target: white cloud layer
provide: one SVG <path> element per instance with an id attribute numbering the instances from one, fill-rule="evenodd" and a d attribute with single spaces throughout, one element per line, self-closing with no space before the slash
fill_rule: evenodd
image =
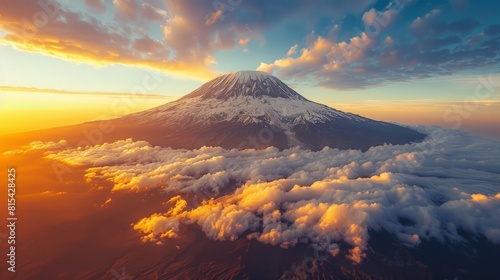
<path id="1" fill-rule="evenodd" d="M 27 145 L 22 147 L 22 149 L 12 150 L 10 150 L 3 153 L 7 155 L 25 154 L 32 151 L 45 150 L 49 151 L 54 150 L 60 150 L 68 147 L 68 144 L 66 140 L 61 140 L 57 142 L 52 141 L 48 142 L 38 141 L 34 141 Z"/>
<path id="2" fill-rule="evenodd" d="M 341 240 L 353 246 L 347 254 L 355 262 L 361 261 L 367 248 L 370 230 L 384 230 L 392 234 L 407 246 L 416 246 L 423 240 L 432 238 L 451 243 L 464 241 L 461 231 L 474 236 L 483 236 L 493 243 L 500 243 L 500 142 L 476 137 L 459 131 L 445 131 L 439 128 L 419 127 L 418 129 L 430 135 L 424 142 L 405 145 L 389 145 L 374 147 L 365 152 L 354 150 L 341 150 L 327 148 L 317 152 L 295 149 L 280 151 L 274 148 L 262 150 L 226 150 L 216 147 L 206 147 L 196 150 L 173 150 L 168 148 L 154 147 L 143 141 L 135 142 L 130 139 L 92 147 L 61 150 L 45 156 L 72 165 L 91 166 L 86 175 L 89 183 L 100 177 L 113 182 L 113 191 L 127 190 L 140 191 L 158 187 L 178 195 L 169 201 L 173 206 L 167 213 L 156 213 L 137 222 L 133 227 L 144 235 L 142 239 L 160 243 L 164 238 L 176 238 L 181 223 L 197 223 L 210 239 L 231 240 L 244 236 L 266 243 L 288 247 L 300 242 L 307 242 L 336 254 Z M 202 205 L 191 203 L 189 192 L 205 198 Z"/>

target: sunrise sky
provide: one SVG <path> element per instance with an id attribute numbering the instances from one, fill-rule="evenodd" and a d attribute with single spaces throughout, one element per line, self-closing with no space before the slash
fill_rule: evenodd
<path id="1" fill-rule="evenodd" d="M 2 134 L 26 131 L 118 116 L 156 106 L 176 99 L 221 73 L 240 70 L 260 70 L 274 74 L 307 98 L 346 111 L 381 120 L 412 124 L 439 125 L 456 128 L 500 139 L 500 23 L 496 1 L 446 0 L 440 1 L 382 1 L 368 0 L 302 1 L 198 0 L 194 1 L 156 0 L 98 0 L 70 1 L 0 0 L 0 130 Z"/>

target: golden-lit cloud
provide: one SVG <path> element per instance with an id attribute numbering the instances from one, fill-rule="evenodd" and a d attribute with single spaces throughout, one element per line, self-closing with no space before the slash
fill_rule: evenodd
<path id="1" fill-rule="evenodd" d="M 103 207 L 108 204 L 112 202 L 112 198 L 109 198 L 100 206 Z"/>
<path id="2" fill-rule="evenodd" d="M 435 239 L 445 243 L 466 242 L 461 231 L 484 237 L 494 243 L 500 243 L 500 194 L 497 189 L 500 142 L 476 137 L 459 131 L 448 131 L 433 127 L 417 127 L 429 135 L 423 142 L 404 145 L 388 145 L 373 147 L 367 151 L 326 149 L 316 152 L 296 148 L 282 151 L 272 147 L 264 150 L 225 150 L 219 147 L 205 147 L 195 150 L 175 150 L 151 145 L 144 141 L 135 142 L 130 139 L 90 147 L 69 149 L 62 147 L 47 153 L 46 158 L 60 161 L 71 166 L 87 166 L 86 180 L 91 185 L 103 179 L 113 183 L 113 192 L 124 191 L 143 192 L 156 187 L 175 196 L 166 203 L 172 205 L 168 211 L 153 214 L 138 221 L 132 226 L 143 235 L 142 240 L 161 243 L 167 238 L 179 237 L 181 223 L 199 225 L 208 237 L 218 240 L 233 240 L 244 237 L 285 248 L 304 242 L 335 255 L 344 253 L 354 262 L 362 262 L 370 240 L 370 231 L 385 230 L 406 246 L 417 246 L 424 240 Z M 344 252 L 339 249 L 342 241 L 352 248 Z"/>
<path id="3" fill-rule="evenodd" d="M 0 19 L 0 28 L 5 34 L 0 37 L 0 43 L 11 45 L 23 51 L 40 53 L 63 59 L 97 65 L 118 64 L 147 67 L 203 80 L 215 76 L 214 72 L 205 65 L 203 60 L 189 59 L 178 59 L 172 58 L 171 47 L 164 42 L 153 38 L 140 30 L 135 30 L 117 22 L 106 26 L 95 17 L 74 12 L 54 1 L 48 1 L 41 5 L 39 1 L 22 0 L 13 2 L 7 1 L 0 2 L 0 8 L 2 12 Z M 115 3 L 118 13 L 126 17 L 133 17 L 136 13 L 132 6 L 136 1 L 117 1 Z"/>
<path id="4" fill-rule="evenodd" d="M 43 196 L 47 196 L 51 197 L 54 196 L 66 195 L 67 193 L 68 192 L 58 191 L 60 192 L 54 191 L 45 191 L 39 194 Z"/>
<path id="5" fill-rule="evenodd" d="M 63 150 L 63 149 L 68 147 L 68 144 L 66 140 L 61 140 L 57 142 L 52 141 L 48 142 L 36 141 L 34 141 L 27 145 L 22 147 L 21 149 L 7 151 L 3 153 L 7 155 L 21 154 L 25 154 L 32 151 L 37 151 L 42 150 L 46 151 L 59 150 Z"/>
<path id="6" fill-rule="evenodd" d="M 304 13 L 310 13 L 311 4 L 301 1 L 292 1 L 286 5 L 276 2 L 247 1 L 243 2 L 236 1 L 225 4 L 202 0 L 183 1 L 171 0 L 162 1 L 116 0 L 111 1 L 93 0 L 85 0 L 83 7 L 73 7 L 67 3 L 52 1 L 19 0 L 17 1 L 0 1 L 0 29 L 2 33 L 0 43 L 11 45 L 20 50 L 38 53 L 70 61 L 99 65 L 118 64 L 151 68 L 196 79 L 206 80 L 215 76 L 210 57 L 214 57 L 218 51 L 239 48 L 243 51 L 248 51 L 246 44 L 253 38 L 265 43 L 263 31 L 294 15 L 298 16 Z M 364 0 L 355 4 L 337 1 L 332 5 L 331 1 L 322 0 L 315 3 L 316 9 L 323 14 L 338 16 L 347 12 L 359 12 L 364 8 L 371 4 L 373 0 Z"/>
<path id="7" fill-rule="evenodd" d="M 211 25 L 220 20 L 223 15 L 223 11 L 222 10 L 218 10 L 209 16 L 207 18 L 205 23 L 207 24 L 205 25 Z"/>
<path id="8" fill-rule="evenodd" d="M 309 47 L 301 50 L 299 57 L 291 57 L 297 50 L 297 45 L 292 46 L 287 53 L 285 58 L 278 59 L 269 64 L 265 63 L 261 63 L 257 69 L 258 70 L 271 73 L 277 72 L 283 76 L 303 76 L 315 71 L 328 72 L 331 74 L 339 71 L 364 57 L 367 48 L 368 50 L 373 41 L 364 31 L 360 36 L 356 36 L 351 38 L 349 43 L 345 42 L 336 43 L 326 38 L 319 36 L 311 43 Z"/>
<path id="9" fill-rule="evenodd" d="M 133 44 L 137 50 L 142 41 L 148 41 L 152 44 L 145 45 L 141 48 L 148 50 L 144 52 L 134 53 L 119 47 L 113 49 L 103 46 L 97 46 L 85 43 L 68 41 L 60 42 L 55 39 L 45 38 L 47 39 L 40 38 L 28 40 L 16 35 L 8 34 L 0 39 L 0 43 L 10 44 L 20 50 L 44 54 L 81 63 L 87 63 L 99 66 L 114 64 L 120 64 L 132 66 L 141 66 L 168 72 L 186 77 L 197 78 L 204 80 L 213 78 L 216 74 L 204 65 L 199 63 L 175 61 L 168 60 L 168 50 L 160 46 L 158 42 L 148 37 L 144 37 L 130 42 L 126 42 L 126 45 Z"/>
<path id="10" fill-rule="evenodd" d="M 252 38 L 242 38 L 239 40 L 239 44 L 242 45 L 246 45 L 251 39 Z"/>

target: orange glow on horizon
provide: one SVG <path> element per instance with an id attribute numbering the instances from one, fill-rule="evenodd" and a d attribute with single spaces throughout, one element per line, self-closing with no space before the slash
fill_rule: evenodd
<path id="1" fill-rule="evenodd" d="M 394 122 L 401 124 L 412 125 L 436 125 L 451 129 L 457 129 L 492 138 L 500 139 L 500 101 L 494 100 L 488 100 L 483 102 L 478 102 L 476 107 L 472 105 L 468 111 L 468 103 L 456 102 L 437 102 L 431 101 L 413 102 L 381 103 L 384 101 L 375 102 L 368 104 L 336 104 L 329 106 L 339 110 L 356 114 L 379 121 Z M 493 127 L 499 128 L 498 130 L 490 129 Z"/>
<path id="2" fill-rule="evenodd" d="M 169 97 L 149 94 L 144 97 L 123 93 L 81 93 L 61 90 L 54 92 L 50 90 L 40 89 L 36 89 L 33 91 L 24 91 L 28 88 L 12 88 L 6 91 L 3 86 L 0 90 L 0 121 L 0 134 L 8 134 L 24 132 L 81 123 L 96 120 L 110 119 L 123 116 L 127 114 L 145 110 L 155 107 L 176 99 L 176 97 Z M 62 99 L 61 94 L 66 95 Z"/>

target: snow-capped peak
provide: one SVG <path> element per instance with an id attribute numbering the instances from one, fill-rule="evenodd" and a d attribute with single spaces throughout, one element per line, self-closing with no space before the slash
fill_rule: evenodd
<path id="1" fill-rule="evenodd" d="M 254 71 L 241 71 L 221 75 L 203 85 L 191 93 L 176 101 L 151 109 L 122 117 L 120 121 L 128 127 L 135 127 L 147 134 L 159 132 L 162 136 L 156 140 L 172 147 L 193 148 L 205 145 L 212 145 L 230 148 L 242 148 L 241 144 L 245 145 L 251 137 L 255 137 L 265 129 L 270 129 L 275 132 L 273 138 L 266 144 L 282 148 L 288 148 L 297 146 L 318 150 L 326 146 L 341 148 L 365 148 L 386 143 L 401 143 L 421 139 L 424 135 L 402 127 L 372 120 L 352 114 L 339 111 L 324 105 L 313 102 L 306 99 L 275 77 L 266 73 Z"/>
<path id="2" fill-rule="evenodd" d="M 183 98 L 201 97 L 206 98 L 228 99 L 229 97 L 243 96 L 262 97 L 267 96 L 276 98 L 278 97 L 290 99 L 306 99 L 275 77 L 267 73 L 258 71 L 238 71 L 221 75 L 206 83 L 196 90 Z"/>
<path id="3" fill-rule="evenodd" d="M 140 118 L 145 124 L 154 121 L 160 125 L 166 122 L 179 122 L 187 125 L 196 123 L 204 125 L 227 121 L 249 124 L 265 124 L 278 127 L 286 131 L 299 124 L 310 123 L 323 123 L 340 118 L 363 122 L 367 119 L 351 114 L 342 112 L 306 99 L 275 77 L 267 73 L 256 71 L 240 71 L 221 75 L 203 85 L 191 93 L 178 100 L 150 110 L 140 113 Z"/>
<path id="4" fill-rule="evenodd" d="M 219 75 L 219 77 L 224 76 L 232 76 L 242 80 L 245 81 L 252 79 L 262 79 L 266 77 L 273 77 L 272 75 L 266 72 L 259 71 L 253 70 L 244 70 L 242 71 L 237 71 L 226 73 Z"/>

